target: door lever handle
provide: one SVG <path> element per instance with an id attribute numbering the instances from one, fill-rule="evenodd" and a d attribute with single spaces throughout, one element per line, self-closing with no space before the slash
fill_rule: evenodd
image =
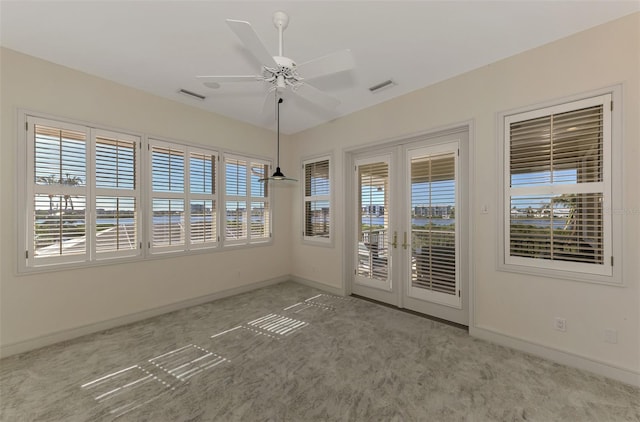
<path id="1" fill-rule="evenodd" d="M 407 239 L 407 233 L 405 230 L 404 234 L 402 247 L 406 250 L 408 246 Z"/>
<path id="2" fill-rule="evenodd" d="M 397 248 L 397 232 L 394 231 L 393 240 L 394 241 L 390 244 L 392 245 L 394 249 Z"/>

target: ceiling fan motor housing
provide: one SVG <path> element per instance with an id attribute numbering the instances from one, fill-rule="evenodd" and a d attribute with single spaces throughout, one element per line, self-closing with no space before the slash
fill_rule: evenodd
<path id="1" fill-rule="evenodd" d="M 274 68 L 264 67 L 264 72 L 265 80 L 268 81 L 275 82 L 276 88 L 285 88 L 287 85 L 294 86 L 302 80 L 296 70 L 296 63 L 290 58 L 282 56 L 273 56 L 274 59 L 278 66 L 278 68 Z"/>

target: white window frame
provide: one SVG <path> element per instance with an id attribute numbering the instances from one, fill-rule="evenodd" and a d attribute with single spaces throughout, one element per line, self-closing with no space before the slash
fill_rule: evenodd
<path id="1" fill-rule="evenodd" d="M 621 88 L 617 86 L 584 94 L 510 111 L 499 113 L 497 125 L 499 137 L 499 162 L 502 167 L 499 177 L 502 189 L 499 193 L 498 216 L 499 223 L 498 260 L 498 270 L 537 275 L 554 278 L 614 285 L 622 285 L 622 222 L 620 213 L 614 211 L 622 209 L 621 183 L 622 179 Z M 510 123 L 517 122 L 592 106 L 603 104 L 604 115 L 603 134 L 603 180 L 600 184 L 603 197 L 603 264 L 594 264 L 510 256 L 510 197 L 523 194 L 549 194 L 580 193 L 582 186 L 557 184 L 535 188 L 510 188 Z"/>
<path id="2" fill-rule="evenodd" d="M 221 160 L 220 179 L 220 183 L 221 195 L 223 198 L 220 203 L 220 230 L 222 242 L 224 247 L 229 247 L 243 245 L 252 245 L 267 244 L 272 242 L 273 218 L 273 213 L 271 201 L 271 191 L 268 180 L 263 185 L 266 190 L 266 196 L 255 196 L 251 189 L 251 169 L 253 164 L 266 165 L 267 171 L 271 169 L 271 161 L 266 159 L 235 153 L 225 152 Z M 244 202 L 247 210 L 247 219 L 246 236 L 242 239 L 235 239 L 227 238 L 227 221 L 226 217 L 227 207 L 227 202 Z M 228 159 L 242 161 L 246 162 L 246 173 L 245 177 L 246 185 L 246 196 L 227 195 L 227 174 L 226 167 Z M 264 230 L 269 234 L 265 237 L 253 237 L 250 226 L 251 218 L 251 204 L 254 202 L 265 202 L 268 212 L 265 218 L 267 227 Z M 265 178 L 269 175 L 265 173 Z"/>
<path id="3" fill-rule="evenodd" d="M 219 245 L 219 233 L 218 229 L 220 220 L 219 215 L 218 185 L 213 185 L 213 193 L 209 194 L 203 193 L 191 193 L 191 187 L 190 158 L 192 153 L 210 155 L 214 157 L 215 167 L 213 171 L 217 172 L 214 176 L 215 184 L 217 184 L 219 174 L 219 154 L 217 150 L 200 147 L 196 147 L 175 141 L 156 138 L 148 138 L 148 201 L 147 207 L 148 211 L 148 250 L 150 255 L 156 255 L 197 250 L 216 249 Z M 154 199 L 182 200 L 184 205 L 183 220 L 184 239 L 182 243 L 165 246 L 158 246 L 153 244 L 153 231 L 154 227 L 153 214 L 153 203 Z M 184 171 L 182 192 L 154 192 L 153 187 L 153 160 L 152 155 L 154 147 L 167 148 L 182 152 L 184 159 L 183 165 Z M 199 200 L 197 199 L 212 200 L 216 205 L 215 225 L 216 229 L 215 239 L 209 242 L 201 243 L 192 243 L 191 238 L 191 200 Z"/>
<path id="4" fill-rule="evenodd" d="M 25 130 L 18 137 L 18 163 L 25 163 L 22 166 L 18 165 L 17 204 L 18 225 L 24 235 L 18 235 L 18 251 L 25 251 L 24 255 L 18 253 L 18 273 L 24 273 L 97 264 L 115 259 L 128 260 L 142 256 L 140 245 L 141 232 L 140 171 L 140 148 L 142 141 L 141 136 L 123 131 L 96 128 L 86 124 L 22 110 L 19 113 L 19 129 Z M 34 236 L 35 212 L 34 197 L 36 193 L 60 195 L 65 194 L 75 195 L 79 193 L 85 197 L 85 252 L 81 254 L 67 255 L 59 255 L 48 257 L 35 257 L 34 244 Z M 83 187 L 37 185 L 34 181 L 35 167 L 35 147 L 33 143 L 36 124 L 85 133 L 85 182 Z M 136 246 L 131 249 L 101 253 L 96 253 L 96 197 L 106 195 L 134 197 L 136 201 Z M 135 143 L 135 188 L 131 190 L 111 189 L 96 189 L 95 155 L 96 137 L 101 135 L 115 137 L 125 140 L 129 140 Z"/>
<path id="5" fill-rule="evenodd" d="M 332 198 L 333 192 L 333 160 L 331 155 L 321 155 L 308 158 L 302 160 L 301 168 L 302 172 L 302 182 L 301 186 L 302 198 L 302 226 L 301 230 L 303 242 L 310 244 L 324 246 L 333 246 L 334 218 L 334 210 Z M 326 201 L 329 205 L 329 232 L 328 236 L 308 236 L 306 232 L 306 204 L 309 202 L 316 202 L 318 201 Z M 320 195 L 306 196 L 306 165 L 318 163 L 324 161 L 328 161 L 328 173 L 329 191 L 327 195 Z"/>

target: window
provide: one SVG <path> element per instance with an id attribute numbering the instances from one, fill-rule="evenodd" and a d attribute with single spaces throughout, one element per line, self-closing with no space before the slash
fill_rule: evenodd
<path id="1" fill-rule="evenodd" d="M 150 140 L 151 164 L 151 207 L 152 217 L 150 222 L 151 246 L 151 253 L 190 250 L 216 246 L 218 241 L 217 228 L 217 218 L 216 173 L 217 153 L 208 150 L 155 140 Z"/>
<path id="2" fill-rule="evenodd" d="M 331 226 L 330 203 L 330 158 L 320 158 L 303 162 L 304 178 L 304 222 L 303 235 L 305 240 L 314 240 L 325 241 L 330 239 Z"/>
<path id="3" fill-rule="evenodd" d="M 85 262 L 114 257 L 123 257 L 140 255 L 138 213 L 139 208 L 138 157 L 140 138 L 132 135 L 107 131 L 40 118 L 27 116 L 27 167 L 28 179 L 26 188 L 27 218 L 26 266 L 30 267 L 77 262 Z"/>
<path id="4" fill-rule="evenodd" d="M 233 155 L 225 155 L 225 199 L 224 240 L 226 245 L 261 243 L 269 240 L 271 236 L 271 214 L 268 193 L 268 183 L 259 182 L 267 176 L 269 168 L 269 162 Z"/>
<path id="5" fill-rule="evenodd" d="M 268 244 L 271 238 L 271 206 L 267 184 L 260 182 L 268 173 L 270 162 L 259 159 L 225 154 L 224 171 L 219 170 L 220 153 L 210 148 L 166 140 L 150 139 L 143 141 L 142 136 L 39 116 L 24 111 L 19 114 L 26 131 L 18 144 L 19 153 L 25 164 L 18 167 L 18 202 L 26 212 L 18 212 L 18 225 L 23 236 L 18 237 L 18 250 L 24 251 L 18 265 L 20 273 L 91 265 L 113 261 L 217 249 L 221 246 Z"/>
<path id="6" fill-rule="evenodd" d="M 610 211 L 612 202 L 611 194 L 612 176 L 611 166 L 612 132 L 612 94 L 598 96 L 517 114 L 506 115 L 504 119 L 505 188 L 504 207 L 504 265 L 531 267 L 604 276 L 613 276 L 612 220 Z"/>

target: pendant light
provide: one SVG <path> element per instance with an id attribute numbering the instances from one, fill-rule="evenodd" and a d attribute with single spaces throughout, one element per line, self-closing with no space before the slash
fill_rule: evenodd
<path id="1" fill-rule="evenodd" d="M 277 132 L 277 162 L 276 171 L 269 177 L 259 180 L 260 182 L 275 181 L 297 181 L 297 179 L 290 178 L 285 176 L 282 172 L 279 165 L 280 145 L 280 105 L 283 101 L 282 97 L 277 97 L 276 106 Z"/>

